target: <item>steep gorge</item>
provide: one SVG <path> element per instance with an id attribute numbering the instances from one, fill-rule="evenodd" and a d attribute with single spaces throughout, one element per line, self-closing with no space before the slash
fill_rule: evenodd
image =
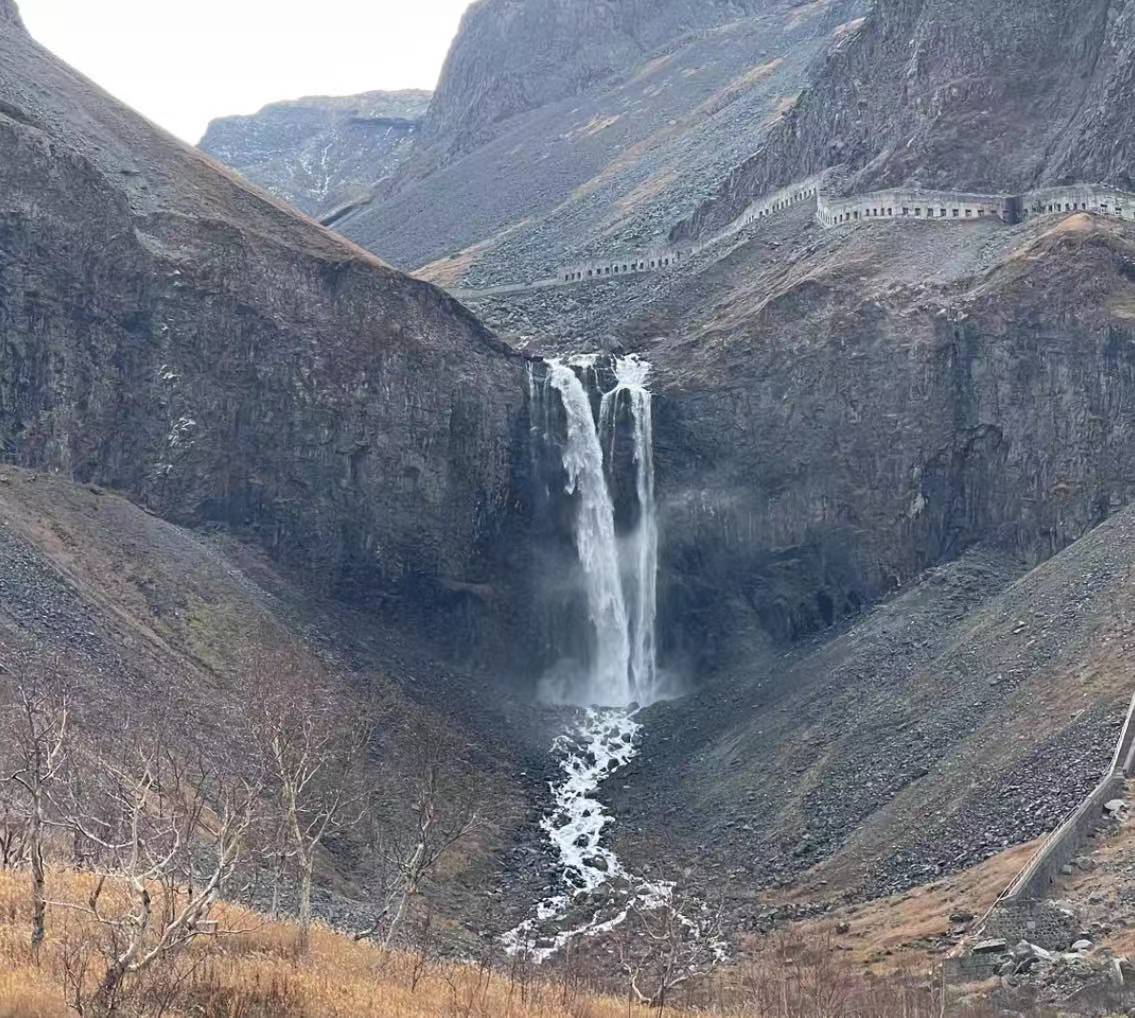
<path id="1" fill-rule="evenodd" d="M 765 895 L 793 884 L 820 910 L 832 894 L 881 895 L 966 866 L 1054 823 L 1092 780 L 1128 688 L 1123 673 L 1135 611 L 1128 594 L 1135 385 L 1135 240 L 1129 226 L 1077 214 L 1018 225 L 866 226 L 853 233 L 820 232 L 803 207 L 738 235 L 668 275 L 516 297 L 546 364 L 516 353 L 454 300 L 305 221 L 148 126 L 15 32 L 0 37 L 0 452 L 7 461 L 117 488 L 172 521 L 249 536 L 322 594 L 333 593 L 393 648 L 410 629 L 432 678 L 443 656 L 462 659 L 462 703 L 528 703 L 540 679 L 565 663 L 592 679 L 645 682 L 661 668 L 686 680 L 687 700 L 655 704 L 632 727 L 601 716 L 567 745 L 551 805 L 533 776 L 529 817 L 577 824 L 586 850 L 617 874 L 688 871 L 698 893 L 727 885 L 737 929 L 765 928 Z M 1130 5 L 1041 6 L 1035 36 L 1005 40 L 1025 15 L 1007 5 L 992 37 L 962 51 L 946 4 L 885 2 L 862 24 L 842 20 L 857 4 L 774 10 L 784 39 L 806 43 L 766 93 L 780 65 L 739 87 L 752 117 L 802 78 L 809 53 L 826 53 L 812 92 L 770 128 L 769 141 L 683 229 L 696 234 L 764 188 L 839 161 L 855 182 L 964 183 L 1120 171 L 1130 130 L 1100 124 L 1099 112 L 1125 117 L 1123 65 Z M 1005 115 L 1023 119 L 1002 167 L 986 150 L 996 125 L 973 110 L 1021 90 L 1024 72 L 1063 33 L 1096 76 L 1074 87 L 1069 64 L 1044 78 L 1059 109 L 1083 112 L 1059 137 L 1021 101 Z M 455 246 L 519 213 L 502 187 L 499 208 L 457 235 L 405 213 L 446 190 L 436 179 L 388 218 L 408 252 Z M 589 215 L 575 215 L 551 245 L 537 224 L 485 272 L 547 260 L 564 236 L 608 242 Z M 759 24 L 689 39 L 684 68 L 657 65 L 633 86 L 664 91 L 718 45 L 745 51 Z M 520 875 L 509 921 L 522 920 L 550 871 L 519 832 L 505 859 Z M 530 115 L 562 133 L 566 106 L 544 108 L 501 75 L 501 122 Z M 615 376 L 605 358 L 562 359 L 581 338 L 653 368 L 650 403 L 641 376 Z M 527 137 L 469 118 L 481 170 Z M 612 94 L 561 81 L 573 125 L 589 124 Z M 613 768 L 614 837 L 591 793 Z M 593 167 L 636 144 L 627 134 L 595 145 Z M 956 119 L 965 144 L 947 182 L 945 139 Z M 637 229 L 672 219 L 664 188 Z M 625 181 L 612 175 L 589 209 L 606 211 Z M 587 864 L 576 850 L 558 858 L 567 880 Z M 463 190 L 437 216 L 467 219 Z M 1070 136 L 1086 138 L 1077 164 L 1060 148 Z M 473 147 L 446 169 L 462 175 L 475 163 Z M 586 456 L 566 438 L 586 421 Z M 524 738 L 547 734 L 524 714 Z M 488 671 L 508 681 L 474 687 Z M 581 541 L 580 511 L 594 516 Z"/>

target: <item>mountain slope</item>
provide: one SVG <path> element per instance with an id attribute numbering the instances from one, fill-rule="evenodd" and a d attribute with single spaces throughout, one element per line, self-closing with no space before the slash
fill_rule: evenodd
<path id="1" fill-rule="evenodd" d="M 421 144 L 414 160 L 415 168 L 444 164 L 492 139 L 511 117 L 576 95 L 643 62 L 656 49 L 686 35 L 712 28 L 771 6 L 761 0 L 652 0 L 632 0 L 614 5 L 598 0 L 576 0 L 570 4 L 557 0 L 478 0 L 467 9 L 442 71 L 436 97 L 425 120 Z"/>
<path id="2" fill-rule="evenodd" d="M 913 581 L 896 597 L 855 622 L 785 654 L 759 654 L 734 666 L 681 707 L 657 707 L 641 757 L 616 798 L 627 856 L 653 858 L 660 852 L 695 871 L 694 881 L 709 888 L 731 876 L 730 906 L 754 919 L 768 909 L 750 888 L 765 887 L 764 901 L 775 903 L 791 885 L 796 905 L 878 897 L 937 880 L 1055 828 L 1099 780 L 1108 764 L 1133 691 L 1128 666 L 1135 647 L 1134 553 L 1135 514 L 1126 510 L 1019 580 L 1020 564 L 1000 554 L 978 549 Z"/>
<path id="3" fill-rule="evenodd" d="M 252 115 L 220 118 L 211 122 L 199 148 L 238 171 L 241 175 L 310 215 L 323 216 L 351 202 L 373 197 L 392 176 L 409 152 L 430 99 L 430 92 L 412 90 L 396 92 L 374 92 L 342 98 L 314 97 L 272 104 Z"/>
<path id="4" fill-rule="evenodd" d="M 1132 70 L 1135 47 L 1135 5 L 1128 0 L 1091 0 L 1073 5 L 1054 0 L 989 4 L 974 0 L 879 0 L 868 17 L 830 56 L 814 80 L 755 152 L 726 179 L 717 193 L 674 236 L 704 235 L 732 219 L 756 196 L 825 168 L 841 166 L 845 177 L 840 186 L 850 193 L 903 183 L 962 191 L 1015 193 L 1039 185 L 1072 181 L 1105 182 L 1132 189 L 1135 136 L 1135 77 Z"/>
<path id="5" fill-rule="evenodd" d="M 776 0 L 762 2 L 693 4 L 680 0 L 659 4 L 541 1 L 537 3 L 485 3 L 472 8 L 457 39 L 400 186 L 387 200 L 368 205 L 335 225 L 346 235 L 407 269 L 430 264 L 424 275 L 442 282 L 516 282 L 548 276 L 556 266 L 598 247 L 643 245 L 663 238 L 679 215 L 696 207 L 728 170 L 752 151 L 762 134 L 804 85 L 809 62 L 840 36 L 842 26 L 866 7 L 858 0 L 830 0 L 807 4 Z"/>
<path id="6" fill-rule="evenodd" d="M 410 614 L 440 602 L 471 619 L 492 614 L 484 599 L 465 592 L 514 574 L 496 572 L 515 500 L 512 475 L 514 440 L 525 392 L 523 364 L 454 301 L 300 217 L 138 117 L 36 45 L 21 31 L 0 34 L 0 325 L 6 350 L 0 380 L 0 455 L 10 462 L 51 469 L 116 487 L 171 519 L 192 524 L 220 522 L 248 533 L 324 587 Z"/>
<path id="7" fill-rule="evenodd" d="M 488 704 L 499 700 L 476 675 L 448 670 L 428 644 L 301 586 L 258 551 L 222 535 L 189 531 L 159 519 L 111 492 L 31 471 L 0 466 L 0 685 L 21 678 L 20 661 L 36 661 L 71 685 L 73 719 L 79 730 L 144 730 L 174 724 L 165 734 L 175 748 L 183 748 L 221 722 L 224 731 L 213 736 L 213 754 L 238 745 L 237 718 L 259 662 L 282 660 L 340 694 L 352 692 L 381 707 L 382 724 L 372 745 L 368 780 L 398 809 L 412 801 L 415 755 L 423 731 L 445 740 L 447 774 L 464 796 L 476 796 L 489 823 L 482 839 L 467 846 L 429 896 L 447 918 L 471 918 L 477 911 L 475 888 L 503 879 L 492 850 L 511 841 L 523 819 L 527 791 L 515 776 L 534 764 L 507 719 Z M 360 854 L 341 844 L 328 850 L 320 868 L 319 915 L 348 926 L 368 923 L 366 851 Z"/>

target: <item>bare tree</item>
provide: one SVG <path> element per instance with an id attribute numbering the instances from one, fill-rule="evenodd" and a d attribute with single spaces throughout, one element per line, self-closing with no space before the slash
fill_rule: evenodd
<path id="1" fill-rule="evenodd" d="M 8 742 L 12 768 L 6 776 L 8 784 L 15 787 L 19 793 L 12 804 L 14 821 L 20 814 L 22 821 L 10 826 L 2 844 L 6 862 L 18 843 L 21 853 L 27 855 L 32 881 L 32 947 L 37 950 L 45 938 L 46 904 L 46 877 L 45 846 L 51 788 L 60 778 L 68 746 L 69 726 L 69 710 L 66 696 L 34 683 L 17 686 L 13 699 L 5 711 L 2 737 Z"/>
<path id="2" fill-rule="evenodd" d="M 301 946 L 306 946 L 312 921 L 312 895 L 316 862 L 327 841 L 358 824 L 365 814 L 367 799 L 362 777 L 374 725 L 361 705 L 341 695 L 312 670 L 305 668 L 293 652 L 255 662 L 249 711 L 252 736 L 269 779 L 275 808 L 267 826 L 271 842 L 267 847 L 274 869 L 274 907 L 278 908 L 280 875 L 288 861 L 298 870 L 298 919 L 301 931 Z"/>
<path id="3" fill-rule="evenodd" d="M 178 755 L 159 738 L 146 745 L 132 746 L 113 762 L 92 751 L 86 761 L 89 773 L 81 799 L 73 795 L 62 809 L 62 822 L 98 848 L 112 864 L 111 872 L 101 874 L 85 902 L 59 901 L 51 904 L 80 913 L 96 923 L 105 935 L 98 941 L 101 963 L 91 993 L 85 994 L 81 981 L 70 988 L 69 998 L 79 1012 L 112 1013 L 121 1001 L 129 979 L 178 953 L 196 938 L 218 932 L 211 913 L 237 863 L 261 785 L 256 781 L 228 778 L 224 769 L 200 756 Z M 125 884 L 126 898 L 103 895 L 108 878 Z M 90 969 L 89 958 L 73 959 L 67 970 L 85 977 Z"/>
<path id="4" fill-rule="evenodd" d="M 25 857 L 26 845 L 27 822 L 15 801 L 14 796 L 7 794 L 8 788 L 0 789 L 0 869 L 15 869 Z"/>
<path id="5" fill-rule="evenodd" d="M 629 979 L 629 991 L 639 1003 L 663 1012 L 671 993 L 678 987 L 711 972 L 722 959 L 721 915 L 712 913 L 692 899 L 679 899 L 671 893 L 665 900 L 647 909 L 636 903 L 631 903 L 625 935 L 618 945 L 620 965 Z"/>
<path id="6" fill-rule="evenodd" d="M 381 935 L 384 946 L 390 946 L 405 917 L 410 904 L 450 850 L 484 825 L 477 807 L 477 797 L 456 783 L 452 759 L 454 748 L 439 732 L 423 733 L 414 765 L 412 820 L 404 834 L 392 811 L 374 810 L 372 814 L 378 821 L 375 834 L 382 877 L 377 883 L 375 916 L 369 927 L 355 934 L 356 941 Z"/>

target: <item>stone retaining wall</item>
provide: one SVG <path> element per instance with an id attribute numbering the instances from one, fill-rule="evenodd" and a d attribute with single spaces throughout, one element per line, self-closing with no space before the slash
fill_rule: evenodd
<path id="1" fill-rule="evenodd" d="M 599 259 L 562 266 L 557 269 L 557 279 L 561 282 L 573 282 L 591 279 L 656 271 L 678 265 L 690 252 L 674 248 L 662 247 L 644 251 L 605 256 Z"/>
<path id="2" fill-rule="evenodd" d="M 821 193 L 817 205 L 817 222 L 828 228 L 854 224 L 877 219 L 901 219 L 917 221 L 944 220 L 961 222 L 978 220 L 989 217 L 996 218 L 1004 222 L 1013 222 L 1015 217 L 1013 199 L 1008 196 L 909 190 L 888 190 L 839 199 L 831 199 Z"/>
<path id="3" fill-rule="evenodd" d="M 1008 223 L 1016 223 L 1043 215 L 1081 211 L 1135 221 L 1135 195 L 1102 185 L 1077 184 L 1028 192 L 1022 195 L 976 194 L 904 189 L 888 190 L 843 198 L 831 198 L 820 192 L 817 202 L 817 221 L 826 228 L 852 226 L 879 219 L 894 219 L 916 222 L 945 221 L 961 223 L 993 218 Z"/>
<path id="4" fill-rule="evenodd" d="M 763 197 L 754 202 L 731 223 L 721 231 L 695 249 L 700 250 L 742 229 L 758 220 L 777 213 L 807 200 L 818 200 L 825 174 L 819 174 Z"/>
<path id="5" fill-rule="evenodd" d="M 822 191 L 826 176 L 823 172 L 758 199 L 722 231 L 698 245 L 684 248 L 660 246 L 558 266 L 554 275 L 537 285 L 557 285 L 660 271 L 675 267 L 695 254 L 754 223 L 806 201 L 816 201 L 816 221 L 825 228 L 848 227 L 883 219 L 911 222 L 942 222 L 961 223 L 991 220 L 1014 224 L 1040 216 L 1081 211 L 1135 221 L 1135 194 L 1098 184 L 1078 184 L 1032 191 L 1021 195 L 983 194 L 911 189 L 894 189 L 841 198 L 832 198 Z M 462 293 L 469 296 L 523 289 L 534 284 L 518 284 Z"/>
<path id="6" fill-rule="evenodd" d="M 1128 220 L 1135 221 L 1135 195 L 1102 185 L 1080 184 L 1029 192 L 1020 197 L 1020 216 L 1022 220 L 1042 215 L 1070 212 L 1080 210 L 1102 215 L 1116 216 Z"/>
<path id="7" fill-rule="evenodd" d="M 1126 778 L 1130 776 L 1135 765 L 1135 700 L 1133 698 L 1108 771 L 1101 781 L 1080 806 L 1045 842 L 1040 850 L 1016 877 L 1001 898 L 1002 902 L 1036 901 L 1045 898 L 1065 865 L 1069 864 L 1082 850 L 1090 834 L 1100 825 L 1104 815 L 1103 807 L 1108 801 L 1122 796 Z"/>
<path id="8" fill-rule="evenodd" d="M 817 199 L 823 175 L 817 175 L 765 196 L 752 204 L 722 231 L 695 247 L 681 248 L 666 246 L 628 253 L 606 255 L 601 258 L 578 263 L 561 265 L 556 271 L 557 282 L 567 283 L 664 270 L 676 266 L 692 255 L 757 221 L 806 201 Z"/>

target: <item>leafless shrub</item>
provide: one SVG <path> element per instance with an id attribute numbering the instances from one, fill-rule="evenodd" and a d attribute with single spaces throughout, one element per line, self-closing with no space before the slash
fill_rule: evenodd
<path id="1" fill-rule="evenodd" d="M 673 892 L 651 909 L 633 902 L 618 946 L 620 965 L 628 980 L 630 995 L 639 1003 L 663 1012 L 675 989 L 710 973 L 720 961 L 722 936 L 720 913 L 713 913 L 693 898 Z"/>
<path id="2" fill-rule="evenodd" d="M 312 922 L 312 894 L 317 857 L 327 841 L 360 823 L 367 813 L 368 794 L 362 777 L 374 726 L 361 705 L 348 699 L 304 663 L 296 652 L 287 648 L 248 663 L 249 687 L 245 719 L 252 743 L 268 777 L 268 804 L 262 842 L 273 871 L 273 912 L 279 910 L 279 888 L 285 866 L 294 865 L 299 877 L 298 919 L 302 937 L 306 942 Z"/>
<path id="3" fill-rule="evenodd" d="M 92 746 L 84 755 L 88 778 L 64 799 L 53 799 L 59 818 L 54 823 L 77 832 L 83 840 L 97 846 L 109 864 L 95 882 L 85 901 L 54 901 L 53 906 L 81 917 L 98 932 L 65 949 L 65 990 L 73 1008 L 80 1013 L 111 1014 L 119 1007 L 131 985 L 183 951 L 192 941 L 217 934 L 219 925 L 212 915 L 233 872 L 251 823 L 260 783 L 232 776 L 202 755 L 185 756 L 170 749 L 168 739 L 155 735 L 127 742 L 115 756 Z M 107 894 L 108 878 L 116 890 Z"/>
<path id="4" fill-rule="evenodd" d="M 24 669 L 0 715 L 0 739 L 6 747 L 6 796 L 4 824 L 0 842 L 5 868 L 26 857 L 31 875 L 32 916 L 31 943 L 37 950 L 45 938 L 46 905 L 46 842 L 52 807 L 51 792 L 63 773 L 70 744 L 69 709 L 68 699 L 56 683 L 33 666 Z"/>
<path id="5" fill-rule="evenodd" d="M 374 906 L 374 918 L 369 926 L 355 934 L 356 940 L 380 937 L 385 947 L 392 944 L 411 904 L 451 850 L 482 827 L 484 820 L 478 808 L 478 798 L 456 782 L 452 759 L 455 747 L 439 732 L 424 733 L 413 760 L 412 801 L 409 824 L 402 824 L 396 805 L 379 797 L 371 811 L 372 835 L 377 849 Z"/>

